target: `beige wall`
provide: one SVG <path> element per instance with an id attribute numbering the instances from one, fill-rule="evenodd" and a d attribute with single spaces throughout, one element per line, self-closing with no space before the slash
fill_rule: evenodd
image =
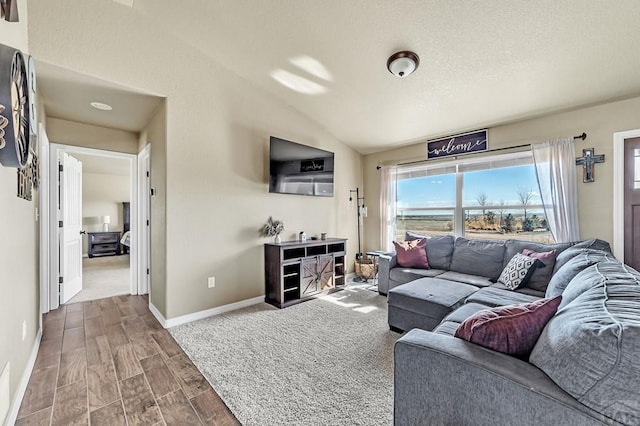
<path id="1" fill-rule="evenodd" d="M 51 143 L 63 144 L 133 154 L 137 154 L 138 137 L 137 133 L 81 123 L 56 118 L 48 117 L 47 122 L 47 134 Z M 41 56 L 33 55 L 39 58 Z"/>
<path id="2" fill-rule="evenodd" d="M 94 220 L 101 216 L 110 216 L 111 223 L 109 227 L 110 231 L 123 231 L 123 207 L 122 202 L 130 201 L 130 176 L 126 176 L 92 173 L 83 173 L 83 198 L 82 202 L 83 216 L 83 229 L 89 232 L 102 231 L 103 225 Z M 83 238 L 83 253 L 88 254 L 87 239 L 86 234 Z"/>
<path id="3" fill-rule="evenodd" d="M 166 96 L 166 192 L 158 184 L 153 214 L 157 214 L 156 205 L 166 196 L 166 309 L 160 309 L 167 319 L 259 296 L 264 295 L 263 244 L 266 240 L 258 237 L 257 231 L 270 215 L 283 220 L 286 227 L 285 240 L 304 230 L 311 235 L 323 232 L 349 239 L 352 261 L 356 237 L 355 218 L 347 208 L 349 189 L 362 185 L 361 155 L 326 133 L 320 125 L 221 66 L 144 16 L 112 2 L 77 0 L 52 3 L 45 0 L 30 1 L 31 12 L 30 43 L 34 54 L 44 61 L 125 85 Z M 317 198 L 269 194 L 267 180 L 267 149 L 269 135 L 275 135 L 336 152 L 337 168 L 334 198 Z M 156 152 L 152 148 L 152 175 L 157 176 Z M 207 276 L 216 276 L 216 288 L 207 289 Z"/>
<path id="4" fill-rule="evenodd" d="M 34 191 L 34 201 L 29 202 L 16 197 L 16 169 L 0 167 L 0 213 L 2 238 L 0 238 L 0 371 L 5 368 L 6 364 L 10 362 L 10 401 L 2 401 L 2 403 L 13 401 L 20 380 L 26 369 L 27 363 L 37 335 L 40 319 L 39 311 L 38 248 L 38 224 L 35 220 L 35 209 L 37 202 L 38 193 Z M 20 22 L 12 24 L 0 19 L 0 43 L 12 46 L 27 53 L 27 14 L 26 1 L 18 2 Z M 23 340 L 23 322 L 26 323 L 26 335 Z M 5 420 L 0 417 L 0 424 Z"/>
<path id="5" fill-rule="evenodd" d="M 166 296 L 167 292 L 166 271 L 167 267 L 166 256 L 166 234 L 167 230 L 166 211 L 166 165 L 167 161 L 166 154 L 166 129 L 167 125 L 166 108 L 166 100 L 157 109 L 149 123 L 141 134 L 139 145 L 140 152 L 148 143 L 151 148 L 150 163 L 151 167 L 150 180 L 150 187 L 154 189 L 156 195 L 151 198 L 150 215 L 151 276 L 151 302 L 163 315 L 166 311 Z"/>
<path id="6" fill-rule="evenodd" d="M 582 169 L 577 166 L 579 215 L 581 238 L 597 237 L 612 243 L 613 233 L 613 197 L 612 193 L 614 168 L 613 161 L 613 133 L 640 128 L 640 98 L 635 98 L 519 122 L 489 129 L 489 144 L 492 149 L 530 143 L 560 137 L 578 135 L 585 131 L 588 136 L 585 141 L 576 140 L 574 145 L 576 157 L 582 156 L 582 148 L 595 148 L 595 154 L 605 154 L 605 163 L 595 165 L 595 182 L 582 184 Z M 401 148 L 369 155 L 364 158 L 365 197 L 374 201 L 379 199 L 379 173 L 376 169 L 377 164 L 398 162 L 425 158 L 425 143 L 423 142 Z M 379 216 L 380 208 L 379 203 L 371 203 L 368 209 L 369 216 L 365 219 L 366 246 L 368 250 L 379 247 L 380 220 Z"/>

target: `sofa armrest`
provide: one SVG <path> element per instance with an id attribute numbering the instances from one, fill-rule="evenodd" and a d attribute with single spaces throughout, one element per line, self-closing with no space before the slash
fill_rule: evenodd
<path id="1" fill-rule="evenodd" d="M 394 370 L 394 421 L 395 426 L 408 425 L 451 424 L 460 425 L 494 425 L 499 424 L 522 425 L 597 425 L 617 423 L 584 406 L 560 388 L 538 368 L 522 360 L 484 348 L 452 336 L 414 329 L 397 341 L 395 345 Z"/>
<path id="2" fill-rule="evenodd" d="M 391 253 L 379 256 L 378 273 L 378 290 L 380 294 L 387 295 L 389 288 L 390 270 L 397 265 L 397 259 L 395 253 Z"/>

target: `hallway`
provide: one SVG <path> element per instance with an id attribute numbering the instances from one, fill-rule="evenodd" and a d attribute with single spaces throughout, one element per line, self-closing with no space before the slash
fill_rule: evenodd
<path id="1" fill-rule="evenodd" d="M 238 422 L 206 380 L 195 367 L 170 335 L 149 312 L 147 296 L 117 296 L 108 298 L 64 306 L 44 316 L 42 340 L 35 365 L 18 416 L 17 425 L 192 425 L 234 425 Z"/>

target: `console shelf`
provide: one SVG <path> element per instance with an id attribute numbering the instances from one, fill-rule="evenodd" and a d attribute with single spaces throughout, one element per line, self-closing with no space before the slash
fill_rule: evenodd
<path id="1" fill-rule="evenodd" d="M 345 285 L 345 267 L 346 239 L 332 238 L 324 240 L 313 240 L 304 242 L 296 241 L 265 244 L 265 301 L 277 307 L 282 308 L 314 298 L 318 296 L 341 290 Z"/>

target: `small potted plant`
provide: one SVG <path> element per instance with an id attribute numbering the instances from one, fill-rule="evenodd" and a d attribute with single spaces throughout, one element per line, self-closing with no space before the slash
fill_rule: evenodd
<path id="1" fill-rule="evenodd" d="M 274 237 L 274 243 L 280 243 L 281 241 L 280 233 L 284 230 L 283 222 L 279 220 L 275 220 L 270 216 L 267 222 L 260 230 L 260 235 L 264 237 Z"/>

